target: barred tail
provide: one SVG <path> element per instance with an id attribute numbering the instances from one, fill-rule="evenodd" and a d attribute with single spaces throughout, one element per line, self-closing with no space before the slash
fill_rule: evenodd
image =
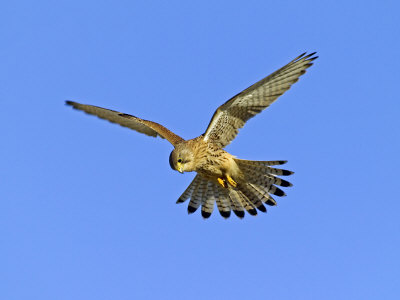
<path id="1" fill-rule="evenodd" d="M 239 182 L 236 189 L 243 193 L 257 209 L 266 213 L 266 209 L 264 203 L 268 205 L 273 206 L 277 204 L 275 200 L 270 194 L 281 197 L 286 195 L 278 186 L 285 187 L 289 187 L 293 184 L 276 176 L 288 176 L 293 174 L 293 172 L 288 170 L 273 168 L 272 166 L 285 164 L 288 161 L 253 161 L 249 160 L 235 159 L 235 161 L 244 175 L 245 181 Z M 249 210 L 250 215 L 252 214 Z"/>
<path id="2" fill-rule="evenodd" d="M 188 214 L 194 213 L 200 206 L 202 218 L 209 218 L 214 208 L 215 202 L 222 217 L 229 218 L 232 209 L 238 218 L 243 218 L 245 209 L 251 215 L 257 215 L 257 209 L 262 212 L 267 212 L 264 204 L 271 205 L 276 205 L 276 201 L 272 198 L 271 194 L 278 196 L 285 196 L 285 193 L 276 186 L 288 187 L 293 184 L 276 176 L 285 176 L 293 174 L 293 172 L 281 169 L 277 169 L 270 166 L 285 164 L 287 161 L 254 161 L 235 159 L 235 161 L 244 175 L 244 180 L 238 182 L 236 188 L 230 187 L 224 188 L 217 184 L 204 178 L 198 174 L 182 195 L 178 199 L 177 203 L 182 203 L 190 199 L 188 206 Z"/>
<path id="3" fill-rule="evenodd" d="M 231 207 L 236 214 L 236 209 L 244 211 L 240 205 L 232 204 L 230 200 L 228 191 L 213 182 L 208 180 L 204 178 L 198 174 L 177 201 L 177 203 L 182 203 L 189 199 L 190 199 L 187 210 L 189 214 L 194 213 L 201 205 L 201 213 L 204 218 L 209 218 L 214 208 L 214 202 L 216 202 L 218 209 L 220 213 L 224 218 L 229 218 L 231 211 Z"/>

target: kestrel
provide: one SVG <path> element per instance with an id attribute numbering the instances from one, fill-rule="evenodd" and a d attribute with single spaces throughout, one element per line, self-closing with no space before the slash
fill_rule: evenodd
<path id="1" fill-rule="evenodd" d="M 306 71 L 317 57 L 314 53 L 309 54 L 303 53 L 283 67 L 243 91 L 227 101 L 216 110 L 204 134 L 189 140 L 185 140 L 160 124 L 116 111 L 90 105 L 85 105 L 70 101 L 65 102 L 74 108 L 150 136 L 165 138 L 175 147 L 168 158 L 171 168 L 181 173 L 194 171 L 198 173 L 176 203 L 182 203 L 189 199 L 188 213 L 194 213 L 201 205 L 201 213 L 204 218 L 209 218 L 213 210 L 215 201 L 222 217 L 228 218 L 232 211 L 240 218 L 244 218 L 244 209 L 251 215 L 257 215 L 257 209 L 262 212 L 266 212 L 265 204 L 273 206 L 277 203 L 271 195 L 282 197 L 286 195 L 279 187 L 288 187 L 293 185 L 277 176 L 293 175 L 293 172 L 272 167 L 276 165 L 281 165 L 287 162 L 283 160 L 275 161 L 256 161 L 239 159 L 223 150 L 236 136 L 240 128 L 251 118 L 266 108 L 292 86 Z"/>

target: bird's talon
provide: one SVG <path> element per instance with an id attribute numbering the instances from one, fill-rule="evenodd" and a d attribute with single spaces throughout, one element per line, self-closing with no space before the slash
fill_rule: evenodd
<path id="1" fill-rule="evenodd" d="M 218 182 L 223 188 L 227 188 L 227 186 L 225 180 L 221 178 L 217 178 Z"/>
<path id="2" fill-rule="evenodd" d="M 231 186 L 236 187 L 237 185 L 237 183 L 232 179 L 233 178 L 228 175 L 226 176 L 227 180 Z"/>

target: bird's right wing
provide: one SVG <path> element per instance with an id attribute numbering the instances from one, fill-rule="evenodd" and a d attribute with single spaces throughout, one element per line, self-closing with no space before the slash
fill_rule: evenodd
<path id="1" fill-rule="evenodd" d="M 169 130 L 163 126 L 157 123 L 151 121 L 145 120 L 139 118 L 134 116 L 103 108 L 95 106 L 82 104 L 71 101 L 66 101 L 66 104 L 72 106 L 74 109 L 81 110 L 88 114 L 94 115 L 98 117 L 131 129 L 144 134 L 155 137 L 159 136 L 168 140 L 171 144 L 175 146 L 179 142 L 183 141 L 183 139 Z"/>
<path id="2" fill-rule="evenodd" d="M 207 141 L 209 140 L 223 147 L 227 146 L 236 136 L 239 129 L 243 127 L 248 120 L 265 109 L 286 91 L 290 88 L 292 84 L 298 81 L 299 77 L 305 73 L 307 68 L 309 68 L 317 57 L 315 52 L 307 55 L 304 53 L 297 57 L 286 65 L 238 94 L 219 107 L 214 114 L 204 135 L 204 140 Z"/>

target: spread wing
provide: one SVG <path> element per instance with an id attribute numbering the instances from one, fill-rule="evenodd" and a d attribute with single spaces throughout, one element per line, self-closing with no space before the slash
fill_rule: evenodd
<path id="1" fill-rule="evenodd" d="M 239 129 L 243 127 L 247 120 L 248 120 L 266 108 L 293 85 L 292 84 L 298 81 L 299 77 L 305 73 L 307 68 L 314 64 L 311 62 L 317 58 L 315 52 L 307 55 L 304 53 L 297 57 L 286 65 L 265 78 L 259 81 L 235 96 L 219 107 L 214 114 L 204 135 L 204 140 L 209 140 L 223 147 L 227 146 L 236 136 Z"/>
<path id="2" fill-rule="evenodd" d="M 168 140 L 171 144 L 175 146 L 179 142 L 183 141 L 183 139 L 169 130 L 163 126 L 157 123 L 150 121 L 144 120 L 134 116 L 103 108 L 95 106 L 89 105 L 81 104 L 71 101 L 66 101 L 66 104 L 72 106 L 74 109 L 81 110 L 87 113 L 120 125 L 124 127 L 127 127 L 136 131 L 147 135 L 155 137 L 159 136 Z"/>

